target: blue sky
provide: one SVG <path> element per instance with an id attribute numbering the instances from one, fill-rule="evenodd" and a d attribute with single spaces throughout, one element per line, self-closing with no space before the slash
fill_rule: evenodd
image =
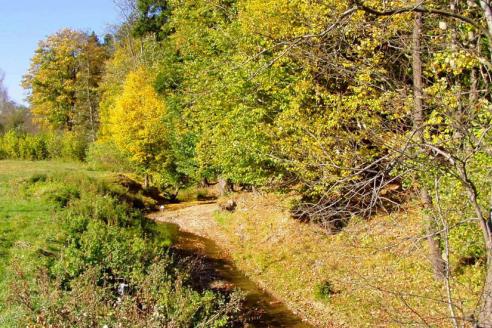
<path id="1" fill-rule="evenodd" d="M 30 60 L 36 48 L 39 41 L 64 27 L 68 27 L 85 31 L 94 31 L 100 35 L 108 31 L 108 25 L 118 23 L 120 15 L 117 7 L 113 4 L 113 0 L 0 0 L 0 69 L 5 72 L 5 83 L 8 89 L 10 97 L 17 102 L 22 103 L 25 97 L 25 93 L 20 84 L 23 75 L 28 69 Z"/>

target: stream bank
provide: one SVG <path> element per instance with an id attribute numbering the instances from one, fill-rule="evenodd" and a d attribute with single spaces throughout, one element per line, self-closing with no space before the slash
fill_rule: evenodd
<path id="1" fill-rule="evenodd" d="M 266 290 L 303 320 L 315 327 L 325 328 L 338 327 L 401 327 L 401 322 L 395 319 L 395 315 L 410 322 L 417 322 L 416 313 L 435 313 L 431 321 L 435 327 L 447 327 L 445 318 L 446 308 L 444 303 L 432 301 L 432 297 L 440 294 L 441 286 L 435 281 L 432 270 L 428 270 L 429 266 L 425 247 L 415 243 L 415 236 L 420 236 L 422 229 L 420 212 L 410 204 L 404 210 L 390 214 L 375 215 L 371 220 L 352 220 L 344 230 L 335 235 L 330 235 L 318 226 L 293 220 L 289 212 L 289 199 L 281 195 L 271 194 L 237 193 L 232 196 L 238 205 L 234 212 L 220 211 L 217 205 L 212 203 L 186 203 L 167 205 L 164 211 L 155 215 L 157 221 L 175 223 L 183 230 L 213 241 L 225 252 L 239 270 L 244 273 L 257 285 Z M 398 298 L 399 293 L 416 294 L 422 296 L 413 298 Z M 384 292 L 374 286 L 385 286 Z"/>
<path id="2" fill-rule="evenodd" d="M 194 279 L 201 280 L 200 284 L 205 284 L 214 289 L 232 290 L 236 288 L 245 293 L 245 306 L 248 313 L 247 327 L 280 327 L 305 328 L 313 327 L 304 322 L 284 304 L 262 289 L 235 266 L 225 250 L 219 247 L 213 239 L 207 236 L 205 232 L 210 232 L 214 222 L 212 216 L 218 208 L 215 203 L 205 202 L 187 207 L 183 205 L 173 208 L 169 208 L 162 212 L 154 213 L 150 215 L 152 219 L 167 226 L 177 237 L 173 247 L 185 256 L 198 256 L 204 264 L 199 273 Z M 188 226 L 184 227 L 178 223 L 185 217 L 189 217 L 188 224 L 194 224 L 193 233 Z M 197 229 L 205 235 L 196 234 Z"/>

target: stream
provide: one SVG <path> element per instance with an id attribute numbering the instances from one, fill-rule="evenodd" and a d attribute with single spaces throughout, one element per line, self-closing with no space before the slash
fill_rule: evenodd
<path id="1" fill-rule="evenodd" d="M 248 322 L 247 327 L 287 327 L 302 328 L 313 327 L 305 323 L 282 303 L 260 288 L 231 262 L 225 252 L 212 240 L 181 230 L 178 224 L 164 222 L 159 224 L 165 225 L 176 235 L 176 242 L 174 247 L 185 255 L 197 255 L 203 258 L 210 273 L 193 278 L 198 279 L 211 279 L 211 281 L 206 281 L 209 285 L 217 282 L 230 288 L 239 288 L 245 295 L 245 305 L 247 310 L 253 311 L 257 314 L 252 322 Z"/>

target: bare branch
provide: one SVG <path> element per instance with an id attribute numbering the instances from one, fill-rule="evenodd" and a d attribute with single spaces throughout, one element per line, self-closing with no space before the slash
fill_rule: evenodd
<path id="1" fill-rule="evenodd" d="M 457 19 L 474 27 L 484 35 L 490 40 L 492 40 L 492 36 L 487 28 L 467 17 L 454 12 L 451 12 L 446 10 L 430 8 L 427 8 L 422 5 L 423 1 L 420 2 L 411 6 L 398 8 L 382 11 L 373 8 L 366 5 L 360 0 L 353 0 L 356 5 L 360 9 L 370 14 L 378 16 L 388 16 L 400 14 L 410 12 L 418 12 L 426 14 L 434 14 L 446 17 L 453 18 Z"/>

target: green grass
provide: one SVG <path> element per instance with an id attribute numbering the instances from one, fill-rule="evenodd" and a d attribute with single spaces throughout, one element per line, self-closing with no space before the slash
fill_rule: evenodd
<path id="1" fill-rule="evenodd" d="M 171 324 L 179 326 L 223 326 L 239 308 L 240 298 L 232 294 L 228 296 L 210 291 L 194 290 L 183 262 L 174 259 L 168 252 L 175 234 L 165 226 L 149 221 L 138 208 L 148 207 L 150 200 L 143 197 L 141 191 L 125 187 L 125 177 L 99 171 L 89 171 L 84 165 L 75 163 L 9 161 L 0 161 L 0 327 L 45 326 L 61 327 L 116 326 L 128 327 L 167 326 Z M 114 301 L 119 296 L 117 288 L 123 280 L 136 292 L 127 294 L 120 306 L 114 307 Z M 133 311 L 141 304 L 158 311 Z M 162 307 L 164 301 L 168 306 Z"/>
<path id="2" fill-rule="evenodd" d="M 39 267 L 45 261 L 50 260 L 45 256 L 40 256 L 40 253 L 52 253 L 57 251 L 60 246 L 57 235 L 60 231 L 55 218 L 55 208 L 49 198 L 32 195 L 21 189 L 22 182 L 34 176 L 67 174 L 84 172 L 89 175 L 103 177 L 107 174 L 103 172 L 87 171 L 81 163 L 68 163 L 45 161 L 40 162 L 18 161 L 0 161 L 0 327 L 14 327 L 17 314 L 17 309 L 6 306 L 9 290 L 8 286 L 10 279 L 16 279 L 15 264 L 22 265 L 22 272 L 36 272 L 35 268 Z M 48 241 L 47 236 L 51 236 Z"/>
<path id="3" fill-rule="evenodd" d="M 179 191 L 179 192 L 177 196 L 177 200 L 181 202 L 187 202 L 196 201 L 207 200 L 215 197 L 215 195 L 210 190 L 206 188 L 196 187 L 190 187 Z"/>

